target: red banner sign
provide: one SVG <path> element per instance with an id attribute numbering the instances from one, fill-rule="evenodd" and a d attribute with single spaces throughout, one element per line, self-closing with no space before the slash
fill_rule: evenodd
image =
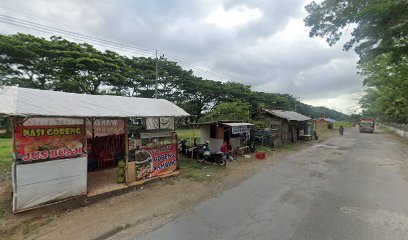
<path id="1" fill-rule="evenodd" d="M 60 125 L 56 126 L 17 126 L 15 134 L 15 152 L 17 161 L 27 162 L 40 161 L 78 157 L 85 156 L 84 148 L 86 141 L 86 133 L 83 125 Z"/>
<path id="2" fill-rule="evenodd" d="M 146 148 L 137 153 L 136 154 L 137 176 L 137 180 L 139 180 L 168 174 L 176 170 L 177 166 L 177 159 L 176 144 L 169 144 L 167 145 L 159 146 L 150 148 Z"/>

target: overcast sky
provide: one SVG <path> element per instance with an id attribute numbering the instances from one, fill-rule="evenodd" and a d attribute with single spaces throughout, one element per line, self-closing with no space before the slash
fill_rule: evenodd
<path id="1" fill-rule="evenodd" d="M 0 0 L 0 14 L 27 20 L 96 37 L 135 45 L 152 52 L 156 49 L 170 59 L 174 58 L 183 61 L 181 65 L 187 67 L 191 65 L 198 75 L 216 80 L 228 80 L 251 85 L 253 90 L 268 92 L 288 93 L 300 98 L 301 101 L 317 106 L 326 106 L 349 114 L 358 108 L 358 99 L 362 94 L 362 78 L 357 74 L 356 63 L 358 58 L 353 51 L 348 52 L 342 51 L 342 42 L 330 48 L 323 39 L 309 38 L 308 29 L 304 26 L 303 19 L 306 15 L 304 7 L 311 0 L 254 0 L 250 1 L 236 0 L 182 0 L 140 1 L 68 0 L 64 1 L 48 0 Z M 0 33 L 11 34 L 18 31 L 47 37 L 46 33 L 11 25 L 0 22 Z"/>

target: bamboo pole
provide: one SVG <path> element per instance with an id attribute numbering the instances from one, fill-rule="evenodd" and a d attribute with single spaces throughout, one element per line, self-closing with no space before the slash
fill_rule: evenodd
<path id="1" fill-rule="evenodd" d="M 175 144 L 176 148 L 176 170 L 179 170 L 180 158 L 180 157 L 177 147 L 178 149 L 178 136 L 176 132 L 174 132 L 172 138 L 172 143 Z"/>
<path id="2" fill-rule="evenodd" d="M 194 157 L 194 155 L 195 141 L 196 143 L 195 138 L 195 133 L 194 129 L 195 129 L 194 125 L 192 126 L 193 136 L 192 148 L 191 155 L 192 160 Z"/>
<path id="3" fill-rule="evenodd" d="M 129 161 L 128 163 L 129 157 L 129 147 L 128 130 L 128 120 L 127 117 L 124 121 L 124 129 L 125 135 L 124 133 L 125 141 L 125 165 L 124 172 L 125 182 L 128 182 L 128 177 Z"/>
<path id="4" fill-rule="evenodd" d="M 10 117 L 11 128 L 12 142 L 12 148 L 13 158 L 13 162 L 17 161 L 16 160 L 16 154 L 15 156 L 16 148 L 16 144 L 15 133 L 16 125 L 16 121 L 14 117 Z"/>

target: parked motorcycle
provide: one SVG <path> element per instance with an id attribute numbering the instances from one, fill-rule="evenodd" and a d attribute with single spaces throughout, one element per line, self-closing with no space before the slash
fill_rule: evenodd
<path id="1" fill-rule="evenodd" d="M 222 153 L 223 152 L 211 153 L 209 147 L 208 149 L 208 144 L 204 144 L 206 145 L 202 145 L 198 146 L 197 151 L 197 155 L 196 159 L 200 162 L 202 163 L 204 162 L 215 163 L 221 166 L 226 166 L 227 159 L 226 154 Z"/>
<path id="2" fill-rule="evenodd" d="M 193 146 L 188 146 L 187 143 L 188 139 L 183 139 L 185 140 L 181 140 L 179 144 L 179 153 L 182 155 L 189 157 L 193 156 L 194 159 L 197 155 L 197 146 L 191 147 Z"/>

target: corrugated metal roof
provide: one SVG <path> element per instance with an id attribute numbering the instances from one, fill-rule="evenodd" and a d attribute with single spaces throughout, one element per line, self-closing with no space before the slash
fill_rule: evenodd
<path id="1" fill-rule="evenodd" d="M 311 119 L 311 118 L 308 117 L 293 111 L 274 110 L 267 109 L 263 109 L 266 113 L 282 118 L 286 119 L 290 121 L 307 121 Z"/>
<path id="2" fill-rule="evenodd" d="M 333 123 L 338 122 L 336 120 L 329 118 L 325 118 L 323 119 L 329 122 Z"/>
<path id="3" fill-rule="evenodd" d="M 0 90 L 0 114 L 12 116 L 41 116 L 64 117 L 116 117 L 120 118 L 125 117 L 176 117 L 189 116 L 189 114 L 179 107 L 169 101 L 160 99 L 113 96 L 109 95 L 96 95 L 80 94 L 52 91 L 13 87 L 2 87 Z"/>

